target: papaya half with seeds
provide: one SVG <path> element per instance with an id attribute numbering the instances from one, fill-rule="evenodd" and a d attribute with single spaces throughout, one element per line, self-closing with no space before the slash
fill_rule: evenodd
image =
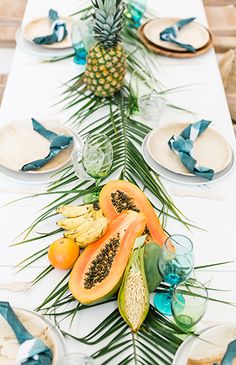
<path id="1" fill-rule="evenodd" d="M 97 241 L 86 247 L 75 264 L 72 270 L 69 281 L 69 288 L 72 294 L 80 303 L 88 305 L 102 301 L 114 295 L 120 286 L 121 280 L 129 259 L 136 238 L 142 234 L 146 224 L 146 218 L 144 214 L 131 211 L 124 211 L 109 224 L 108 229 L 104 236 Z"/>
<path id="2" fill-rule="evenodd" d="M 151 240 L 155 242 L 160 246 L 162 246 L 166 240 L 168 236 L 164 231 L 162 227 L 154 209 L 144 193 L 134 184 L 127 181 L 119 180 L 115 180 L 107 183 L 102 189 L 99 196 L 99 203 L 104 215 L 110 220 L 114 219 L 120 213 L 125 210 L 132 210 L 138 212 L 143 212 L 147 219 L 147 227 L 149 232 L 151 236 Z"/>

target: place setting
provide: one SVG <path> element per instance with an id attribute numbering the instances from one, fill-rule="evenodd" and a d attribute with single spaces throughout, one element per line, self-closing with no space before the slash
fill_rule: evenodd
<path id="1" fill-rule="evenodd" d="M 32 118 L 32 120 L 24 121 L 14 121 L 6 123 L 0 128 L 0 172 L 10 178 L 19 182 L 34 183 L 43 183 L 51 181 L 51 176 L 68 165 L 72 160 L 72 156 L 80 141 L 79 137 L 69 128 L 65 126 L 58 121 L 44 121 L 40 123 L 37 119 Z"/>
<path id="2" fill-rule="evenodd" d="M 179 58 L 190 58 L 199 56 L 207 52 L 213 45 L 212 36 L 209 30 L 197 22 L 194 17 L 182 19 L 174 18 L 157 18 L 146 22 L 139 27 L 138 32 L 140 38 L 146 47 L 155 52 L 165 56 Z"/>
<path id="3" fill-rule="evenodd" d="M 193 123 L 168 123 L 153 130 L 144 138 L 142 146 L 143 157 L 149 166 L 156 172 L 168 180 L 182 184 L 191 185 L 202 185 L 209 184 L 222 179 L 230 172 L 234 163 L 234 156 L 232 148 L 225 138 L 210 126 L 211 122 L 203 119 Z"/>
<path id="4" fill-rule="evenodd" d="M 53 9 L 49 9 L 48 16 L 37 18 L 22 26 L 16 34 L 16 40 L 20 47 L 24 50 L 34 55 L 45 57 L 54 57 L 56 56 L 61 57 L 69 55 L 73 52 L 72 45 L 71 36 L 73 21 L 69 16 L 61 16 L 57 11 Z"/>

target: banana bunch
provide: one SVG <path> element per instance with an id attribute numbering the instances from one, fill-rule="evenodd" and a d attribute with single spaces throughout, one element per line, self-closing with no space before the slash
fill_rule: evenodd
<path id="1" fill-rule="evenodd" d="M 106 217 L 104 217 L 100 208 L 98 204 L 94 203 L 95 204 L 90 204 L 78 206 L 64 205 L 57 208 L 57 212 L 67 217 L 57 222 L 57 225 L 65 230 L 64 237 L 72 239 L 81 247 L 85 247 L 89 244 L 96 241 L 103 235 L 104 235 L 108 227 L 109 221 Z"/>

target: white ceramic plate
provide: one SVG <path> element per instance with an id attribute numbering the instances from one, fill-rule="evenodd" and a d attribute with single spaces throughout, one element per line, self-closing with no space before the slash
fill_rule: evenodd
<path id="1" fill-rule="evenodd" d="M 0 129 L 0 164 L 1 166 L 13 171 L 25 174 L 34 174 L 51 173 L 56 171 L 65 166 L 70 161 L 74 146 L 72 145 L 60 152 L 59 154 L 40 169 L 24 172 L 20 170 L 22 166 L 30 162 L 47 156 L 49 151 L 50 141 L 45 138 L 35 131 L 33 129 L 31 121 L 15 121 L 4 124 Z M 58 134 L 72 135 L 71 131 L 59 123 L 50 121 L 43 121 L 42 125 L 46 128 Z"/>
<path id="2" fill-rule="evenodd" d="M 194 143 L 194 155 L 199 165 L 211 168 L 217 173 L 225 169 L 230 163 L 232 159 L 232 151 L 231 147 L 224 137 L 213 129 L 208 127 L 196 140 Z M 180 174 L 190 176 L 195 176 L 189 172 L 181 162 L 178 156 L 169 148 L 168 143 L 169 139 L 174 135 L 178 135 L 182 130 L 189 125 L 186 123 L 175 123 L 173 124 L 169 124 L 163 127 L 157 128 L 151 132 L 147 142 L 147 147 L 150 155 L 158 164 L 171 171 Z"/>
<path id="3" fill-rule="evenodd" d="M 236 325 L 228 324 L 220 324 L 213 326 L 209 327 L 201 331 L 199 338 L 192 336 L 186 339 L 183 343 L 179 348 L 174 358 L 172 365 L 188 365 L 188 359 L 199 355 L 201 359 L 207 358 L 213 356 L 213 364 L 214 362 L 214 356 L 221 355 L 225 353 L 227 346 L 230 342 L 236 338 Z"/>
<path id="4" fill-rule="evenodd" d="M 144 34 L 146 38 L 154 44 L 165 49 L 183 52 L 187 52 L 188 51 L 174 44 L 174 43 L 162 41 L 160 38 L 160 33 L 166 28 L 176 23 L 180 19 L 176 18 L 161 18 L 157 19 L 154 19 L 146 24 L 144 28 Z M 178 33 L 176 40 L 182 43 L 189 44 L 193 46 L 196 50 L 204 47 L 208 43 L 210 38 L 208 30 L 200 24 L 194 21 L 188 24 L 181 29 Z"/>
<path id="5" fill-rule="evenodd" d="M 58 133 L 62 132 L 68 135 L 72 135 L 74 139 L 73 142 L 73 146 L 69 147 L 67 152 L 62 159 L 63 160 L 54 161 L 53 165 L 49 166 L 49 165 L 53 160 L 51 161 L 40 170 L 23 172 L 13 168 L 20 167 L 26 162 L 21 159 L 26 158 L 27 159 L 26 163 L 34 160 L 36 156 L 32 157 L 32 146 L 31 148 L 27 142 L 26 151 L 20 142 L 18 150 L 16 147 L 19 142 L 19 137 L 21 134 L 23 141 L 25 138 L 23 128 L 18 135 L 16 132 L 17 139 L 13 149 L 7 143 L 7 139 L 1 144 L 1 139 L 5 134 L 8 127 L 11 126 L 11 123 L 4 124 L 0 129 L 0 151 L 4 151 L 5 148 L 10 150 L 6 153 L 1 153 L 0 160 L 0 173 L 17 182 L 37 184 L 46 184 L 53 181 L 51 176 L 58 170 L 70 163 L 73 152 L 81 143 L 78 135 L 68 128 L 63 125 L 58 121 L 53 121 L 44 123 L 42 120 L 43 125 L 52 130 Z M 32 129 L 31 121 L 23 122 L 18 121 L 13 123 L 13 128 L 17 124 L 16 131 L 24 125 L 26 126 L 27 133 L 32 134 L 30 138 L 32 144 L 32 135 L 33 135 L 34 140 L 40 138 L 40 143 L 33 143 L 34 146 L 40 145 L 40 150 L 41 150 L 39 158 L 47 155 L 48 151 L 49 142 Z M 34 153 L 38 154 L 38 148 L 34 149 Z M 27 153 L 27 148 L 30 148 L 30 153 Z M 7 160 L 2 157 L 8 155 Z M 10 144 L 14 141 L 11 137 Z M 23 154 L 18 154 L 20 149 Z M 58 156 L 66 151 L 65 149 Z M 10 158 L 8 154 L 11 153 Z M 44 147 L 45 151 L 43 152 Z"/>
<path id="6" fill-rule="evenodd" d="M 142 145 L 142 151 L 144 159 L 149 166 L 156 172 L 161 176 L 172 182 L 188 185 L 204 185 L 209 184 L 222 179 L 229 173 L 230 173 L 232 167 L 234 163 L 234 156 L 232 153 L 232 158 L 230 163 L 227 167 L 227 168 L 220 172 L 214 175 L 213 179 L 210 181 L 207 180 L 197 176 L 187 176 L 179 174 L 177 174 L 171 171 L 166 169 L 160 165 L 154 160 L 153 160 L 148 151 L 147 146 L 147 142 L 149 135 L 149 133 L 145 138 Z"/>
<path id="7" fill-rule="evenodd" d="M 44 318 L 35 312 L 19 308 L 13 308 L 13 309 L 18 317 L 29 331 L 33 335 L 40 338 L 52 349 L 53 353 L 53 360 L 52 365 L 56 365 L 58 360 L 66 354 L 66 349 L 64 339 L 60 331 L 48 320 Z M 0 360 L 0 365 L 15 365 L 15 355 L 19 346 L 14 334 L 12 330 L 8 324 L 2 316 L 0 316 L 0 345 L 1 349 Z"/>
<path id="8" fill-rule="evenodd" d="M 72 47 L 71 48 L 61 49 L 54 49 L 44 48 L 39 45 L 36 44 L 28 41 L 23 37 L 21 28 L 20 30 L 19 28 L 15 36 L 17 45 L 18 45 L 21 50 L 28 53 L 29 54 L 42 58 L 64 57 L 68 56 L 74 53 Z"/>
<path id="9" fill-rule="evenodd" d="M 26 40 L 34 44 L 36 43 L 32 40 L 35 38 L 40 36 L 44 36 L 48 35 L 52 33 L 51 28 L 50 22 L 48 17 L 45 17 L 41 18 L 35 19 L 27 24 L 23 27 L 22 32 L 23 36 Z M 51 49 L 63 49 L 72 47 L 71 36 L 72 22 L 70 18 L 68 17 L 62 17 L 60 19 L 65 21 L 68 33 L 66 37 L 60 42 L 56 42 L 52 44 L 44 44 L 38 45 L 41 47 Z"/>

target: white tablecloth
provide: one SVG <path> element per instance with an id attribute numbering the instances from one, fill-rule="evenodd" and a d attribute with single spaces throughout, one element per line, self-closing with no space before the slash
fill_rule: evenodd
<path id="1" fill-rule="evenodd" d="M 171 94 L 170 98 L 175 104 L 196 112 L 194 116 L 173 110 L 169 110 L 164 114 L 161 123 L 172 121 L 194 121 L 201 117 L 212 120 L 212 126 L 226 138 L 235 150 L 235 140 L 228 109 L 214 51 L 212 50 L 200 57 L 184 60 L 170 59 L 160 56 L 156 56 L 156 72 L 159 78 L 167 87 L 188 86 L 179 91 Z M 61 85 L 77 74 L 81 68 L 70 59 L 55 64 L 43 63 L 38 58 L 25 52 L 17 46 L 11 71 L 0 111 L 0 124 L 15 120 L 25 120 L 34 117 L 38 119 L 54 119 L 64 121 L 72 114 L 61 110 L 61 105 L 53 106 L 59 99 L 62 90 Z M 184 214 L 203 230 L 193 230 L 189 232 L 179 223 L 169 220 L 167 230 L 172 233 L 183 233 L 190 236 L 194 243 L 196 264 L 201 265 L 222 261 L 235 260 L 236 256 L 235 239 L 235 225 L 236 189 L 235 185 L 236 177 L 236 169 L 234 165 L 229 175 L 221 181 L 209 185 L 195 188 L 223 194 L 225 201 L 209 200 L 189 197 L 181 198 L 173 197 L 176 204 Z M 0 265 L 1 281 L 16 280 L 30 280 L 48 264 L 46 258 L 23 271 L 17 276 L 13 276 L 13 266 L 22 259 L 38 248 L 50 243 L 50 239 L 15 247 L 9 247 L 19 233 L 31 223 L 33 218 L 37 217 L 39 209 L 50 201 L 50 197 L 43 196 L 38 198 L 21 201 L 15 204 L 2 207 L 0 211 L 1 245 Z M 199 22 L 206 25 L 206 20 L 201 0 L 150 0 L 149 4 L 158 15 L 186 17 L 195 16 Z M 33 309 L 38 305 L 63 274 L 55 271 L 46 280 L 41 282 L 28 293 L 12 293 L 2 290 L 0 296 L 1 300 L 9 300 L 12 305 Z M 198 277 L 204 282 L 212 278 L 211 286 L 233 290 L 226 293 L 221 293 L 216 297 L 236 301 L 236 290 L 235 286 L 236 272 L 236 267 L 234 263 L 229 265 L 206 270 Z M 47 0 L 42 1 L 34 0 L 28 0 L 23 25 L 35 17 L 44 16 L 50 7 L 57 9 L 62 14 L 70 14 L 75 10 L 80 8 L 81 2 L 77 0 Z M 91 328 L 110 311 L 113 305 L 108 304 L 94 309 L 89 309 L 80 313 L 73 325 L 73 331 L 80 334 L 85 333 Z M 22 188 L 37 192 L 43 190 L 45 186 L 24 184 L 10 180 L 6 176 L 0 175 L 0 206 L 21 196 L 18 194 L 8 193 L 2 193 L 1 188 L 7 187 L 12 190 Z M 226 320 L 231 321 L 236 309 L 210 302 L 208 311 L 205 317 L 208 320 Z M 68 341 L 69 350 L 91 351 L 82 345 L 72 341 Z M 52 229 L 52 221 L 36 230 L 43 232 Z M 161 179 L 168 191 L 177 184 Z"/>

